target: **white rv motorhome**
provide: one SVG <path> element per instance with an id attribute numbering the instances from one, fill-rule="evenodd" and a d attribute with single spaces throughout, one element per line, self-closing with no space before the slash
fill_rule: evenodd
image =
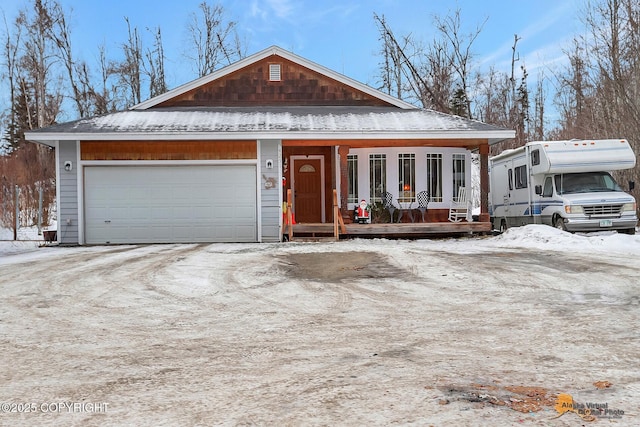
<path id="1" fill-rule="evenodd" d="M 636 163 L 636 157 L 628 142 L 623 139 L 611 140 L 580 140 L 529 142 L 525 146 L 506 151 L 490 159 L 489 170 L 490 180 L 489 211 L 494 228 L 504 231 L 508 227 L 529 224 L 545 224 L 569 231 L 586 231 L 615 230 L 634 235 L 638 220 L 635 199 L 620 188 L 611 175 L 609 171 L 633 168 Z M 629 188 L 633 190 L 634 183 L 629 181 Z"/>

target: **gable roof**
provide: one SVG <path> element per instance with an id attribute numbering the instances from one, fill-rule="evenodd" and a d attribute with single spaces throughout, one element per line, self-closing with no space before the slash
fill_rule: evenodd
<path id="1" fill-rule="evenodd" d="M 414 105 L 398 99 L 316 63 L 287 51 L 277 46 L 272 46 L 227 66 L 205 76 L 182 85 L 165 93 L 136 105 L 130 108 L 132 110 L 144 110 L 156 107 L 172 99 L 215 81 L 230 75 L 235 72 L 251 65 L 255 63 L 274 56 L 278 56 L 307 68 L 319 74 L 323 75 L 363 93 L 375 98 L 379 99 L 387 104 L 403 109 L 417 109 Z"/>
<path id="2" fill-rule="evenodd" d="M 54 146 L 58 140 L 104 140 L 119 141 L 142 140 L 208 140 L 215 139 L 238 140 L 253 139 L 362 140 L 380 140 L 399 139 L 419 141 L 427 139 L 449 140 L 486 141 L 490 144 L 515 137 L 515 131 L 456 116 L 418 108 L 317 64 L 273 46 L 215 72 L 137 105 L 128 110 L 51 126 L 24 133 L 28 140 Z M 188 106 L 181 105 L 167 106 L 187 92 L 197 90 L 213 81 L 229 79 L 229 75 L 259 62 L 273 55 L 277 55 L 352 89 L 381 102 L 375 106 L 358 103 L 354 105 L 335 105 L 327 102 L 320 105 L 286 104 L 273 105 L 211 106 L 204 105 Z"/>

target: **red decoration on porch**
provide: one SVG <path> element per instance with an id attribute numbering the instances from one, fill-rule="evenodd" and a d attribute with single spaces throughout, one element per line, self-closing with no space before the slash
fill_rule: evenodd
<path id="1" fill-rule="evenodd" d="M 288 225 L 287 210 L 287 206 L 286 202 L 283 202 L 283 225 Z M 295 214 L 292 209 L 291 216 L 292 220 L 292 224 L 294 225 L 296 224 L 295 215 Z"/>
<path id="2" fill-rule="evenodd" d="M 360 203 L 356 209 L 356 218 L 355 218 L 358 223 L 365 223 L 369 222 L 369 207 L 366 201 L 363 199 Z"/>

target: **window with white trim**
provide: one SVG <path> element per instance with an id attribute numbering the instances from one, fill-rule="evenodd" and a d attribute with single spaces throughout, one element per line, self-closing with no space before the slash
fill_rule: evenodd
<path id="1" fill-rule="evenodd" d="M 460 187 L 466 187 L 466 177 L 465 173 L 466 167 L 466 156 L 463 154 L 453 154 L 453 193 L 454 197 L 457 197 Z"/>
<path id="2" fill-rule="evenodd" d="M 348 191 L 348 203 L 358 203 L 358 155 L 348 155 L 347 157 Z"/>
<path id="3" fill-rule="evenodd" d="M 414 200 L 415 194 L 415 153 L 407 153 L 405 154 L 398 154 L 398 178 L 399 176 L 398 199 L 401 202 L 410 202 Z"/>
<path id="4" fill-rule="evenodd" d="M 442 176 L 443 154 L 437 154 L 427 153 L 427 160 L 426 170 L 427 182 L 427 187 L 431 202 L 443 202 L 442 189 Z"/>
<path id="5" fill-rule="evenodd" d="M 370 199 L 371 203 L 380 202 L 384 201 L 386 190 L 386 154 L 370 154 L 369 158 L 370 188 Z"/>

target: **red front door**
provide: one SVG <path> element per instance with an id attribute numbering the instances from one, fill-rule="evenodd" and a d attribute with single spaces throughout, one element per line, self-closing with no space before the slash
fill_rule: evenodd
<path id="1" fill-rule="evenodd" d="M 298 159 L 295 161 L 294 180 L 294 210 L 296 222 L 301 223 L 320 223 L 322 220 L 322 188 L 321 159 Z"/>

